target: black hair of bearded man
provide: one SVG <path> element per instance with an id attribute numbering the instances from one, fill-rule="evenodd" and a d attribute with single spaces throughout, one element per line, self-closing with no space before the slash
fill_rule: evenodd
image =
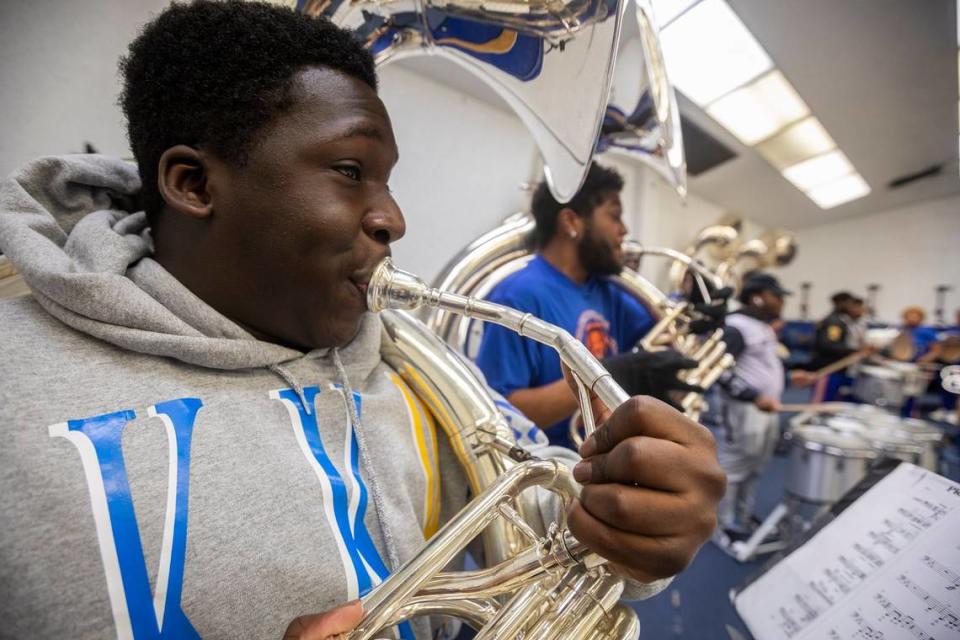
<path id="1" fill-rule="evenodd" d="M 377 81 L 373 59 L 355 37 L 323 18 L 314 18 L 277 5 L 256 2 L 199 0 L 184 4 L 172 4 L 145 27 L 119 63 L 124 83 L 120 104 L 126 117 L 129 141 L 138 164 L 142 185 L 143 204 L 152 223 L 165 204 L 156 185 L 159 159 L 167 149 L 180 144 L 209 150 L 220 158 L 241 167 L 258 131 L 292 106 L 292 79 L 299 70 L 313 66 L 327 67 L 361 80 L 376 91 Z"/>
<path id="2" fill-rule="evenodd" d="M 624 185 L 623 178 L 614 170 L 592 162 L 585 180 L 580 189 L 569 203 L 559 203 L 552 195 L 545 180 L 540 183 L 534 193 L 531 204 L 531 211 L 536 223 L 533 240 L 536 248 L 544 248 L 556 234 L 558 213 L 565 208 L 570 208 L 581 216 L 588 216 L 608 193 L 621 191 Z"/>

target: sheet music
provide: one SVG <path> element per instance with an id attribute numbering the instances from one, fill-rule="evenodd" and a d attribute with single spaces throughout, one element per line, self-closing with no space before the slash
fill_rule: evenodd
<path id="1" fill-rule="evenodd" d="M 735 600 L 736 608 L 757 640 L 933 640 L 960 639 L 960 485 L 913 465 L 901 464 L 802 546 L 745 589 Z"/>

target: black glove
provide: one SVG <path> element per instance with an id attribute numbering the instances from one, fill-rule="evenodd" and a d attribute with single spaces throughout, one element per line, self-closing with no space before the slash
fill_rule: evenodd
<path id="1" fill-rule="evenodd" d="M 704 283 L 711 297 L 711 303 L 705 303 L 699 286 L 695 285 L 689 296 L 689 301 L 692 305 L 692 320 L 689 326 L 690 333 L 699 335 L 712 332 L 724 326 L 728 300 L 733 294 L 732 287 L 725 287 L 717 289 L 705 279 Z"/>
<path id="2" fill-rule="evenodd" d="M 685 357 L 676 351 L 666 350 L 651 352 L 641 350 L 609 357 L 602 360 L 602 364 L 629 395 L 647 395 L 655 397 L 677 408 L 677 404 L 670 396 L 670 391 L 688 391 L 703 392 L 703 388 L 683 382 L 677 378 L 679 371 L 697 367 L 697 361 Z"/>

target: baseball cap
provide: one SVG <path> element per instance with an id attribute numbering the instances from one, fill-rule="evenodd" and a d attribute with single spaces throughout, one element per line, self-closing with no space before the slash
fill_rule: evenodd
<path id="1" fill-rule="evenodd" d="M 791 295 L 792 292 L 784 288 L 776 277 L 767 273 L 759 272 L 752 272 L 744 280 L 741 289 L 741 295 L 745 295 L 758 292 L 767 291 L 779 296 L 784 296 Z"/>

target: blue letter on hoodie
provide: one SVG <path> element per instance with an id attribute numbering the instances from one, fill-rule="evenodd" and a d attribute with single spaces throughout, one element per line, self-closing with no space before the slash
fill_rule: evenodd
<path id="1" fill-rule="evenodd" d="M 317 420 L 315 400 L 320 391 L 317 386 L 303 388 L 303 400 L 292 388 L 272 392 L 270 397 L 283 401 L 292 419 L 295 433 L 302 449 L 320 481 L 328 521 L 336 538 L 348 584 L 348 597 L 352 599 L 365 594 L 389 575 L 389 571 L 378 553 L 365 523 L 365 516 L 368 498 L 366 486 L 360 475 L 358 442 L 352 421 L 345 415 L 344 469 L 350 473 L 345 479 L 329 455 L 320 436 L 320 428 Z M 413 639 L 413 632 L 409 622 L 397 626 L 402 640 Z M 360 394 L 354 392 L 354 401 L 359 413 L 362 400 Z"/>
<path id="2" fill-rule="evenodd" d="M 133 410 L 128 410 L 51 426 L 49 432 L 52 437 L 65 437 L 77 447 L 84 466 L 118 637 L 135 639 L 200 638 L 180 606 L 186 548 L 190 449 L 195 418 L 203 402 L 196 398 L 185 398 L 161 403 L 149 408 L 149 415 L 160 418 L 167 428 L 170 462 L 166 523 L 163 536 L 161 558 L 166 560 L 156 580 L 156 593 L 152 594 L 122 450 L 122 431 L 136 416 Z"/>

